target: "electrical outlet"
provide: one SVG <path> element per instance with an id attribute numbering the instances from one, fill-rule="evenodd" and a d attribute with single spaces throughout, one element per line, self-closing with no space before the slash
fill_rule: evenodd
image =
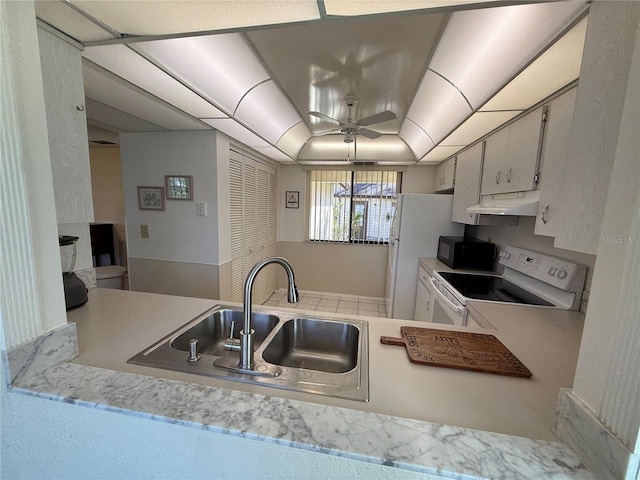
<path id="1" fill-rule="evenodd" d="M 147 225 L 140 225 L 140 232 L 141 238 L 149 238 L 149 226 Z"/>

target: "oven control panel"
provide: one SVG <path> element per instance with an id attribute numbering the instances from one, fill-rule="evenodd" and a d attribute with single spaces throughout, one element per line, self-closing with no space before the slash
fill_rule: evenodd
<path id="1" fill-rule="evenodd" d="M 583 274 L 586 266 L 536 252 L 510 246 L 506 246 L 500 253 L 499 263 L 505 266 L 554 286 L 563 290 L 569 290 L 574 280 L 579 273 Z"/>

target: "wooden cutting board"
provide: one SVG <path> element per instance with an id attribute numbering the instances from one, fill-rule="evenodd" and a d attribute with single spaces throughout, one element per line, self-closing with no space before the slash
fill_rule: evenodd
<path id="1" fill-rule="evenodd" d="M 411 363 L 476 371 L 501 375 L 524 377 L 531 377 L 532 373 L 493 335 L 465 332 L 401 326 L 401 338 L 381 336 L 379 341 L 383 344 L 405 346 Z"/>

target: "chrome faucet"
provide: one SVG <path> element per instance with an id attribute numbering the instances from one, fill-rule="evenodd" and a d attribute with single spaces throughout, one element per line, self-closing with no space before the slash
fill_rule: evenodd
<path id="1" fill-rule="evenodd" d="M 243 329 L 240 333 L 240 358 L 239 367 L 242 369 L 253 369 L 254 365 L 254 331 L 251 326 L 252 316 L 252 290 L 254 281 L 258 273 L 266 266 L 272 263 L 280 264 L 285 270 L 288 278 L 288 286 L 287 299 L 289 303 L 296 303 L 298 300 L 298 292 L 295 283 L 294 275 L 292 267 L 286 259 L 279 257 L 271 257 L 255 264 L 247 276 L 244 287 L 243 324 Z"/>
<path id="2" fill-rule="evenodd" d="M 287 299 L 289 303 L 296 303 L 298 300 L 298 292 L 295 282 L 293 270 L 290 264 L 285 258 L 279 257 L 271 257 L 255 264 L 248 274 L 244 285 L 243 328 L 240 333 L 240 340 L 239 345 L 233 337 L 233 325 L 231 328 L 230 336 L 225 345 L 225 349 L 239 352 L 240 359 L 238 365 L 232 365 L 225 359 L 221 358 L 215 361 L 214 365 L 227 368 L 245 373 L 260 375 L 271 375 L 276 376 L 280 374 L 281 370 L 278 366 L 262 366 L 259 371 L 254 369 L 255 365 L 254 360 L 254 338 L 255 332 L 252 328 L 252 291 L 254 282 L 257 275 L 264 267 L 272 263 L 276 263 L 280 265 L 285 269 L 288 279 L 288 284 Z"/>

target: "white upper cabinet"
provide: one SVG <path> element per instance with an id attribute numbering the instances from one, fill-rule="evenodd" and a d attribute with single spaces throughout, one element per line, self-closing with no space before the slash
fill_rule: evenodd
<path id="1" fill-rule="evenodd" d="M 462 223 L 473 225 L 478 224 L 478 215 L 467 213 L 466 208 L 476 205 L 479 201 L 480 197 L 480 186 L 482 171 L 484 146 L 484 142 L 480 142 L 472 147 L 459 154 L 458 153 L 455 180 L 456 187 L 454 191 L 452 217 L 452 221 Z"/>
<path id="2" fill-rule="evenodd" d="M 90 165 L 81 53 L 79 49 L 42 28 L 38 28 L 38 34 L 43 80 L 45 104 L 57 218 L 57 224 L 89 223 L 94 220 Z"/>
<path id="3" fill-rule="evenodd" d="M 456 158 L 452 158 L 440 164 L 436 169 L 436 182 L 435 191 L 440 192 L 453 190 L 454 186 L 456 163 Z"/>
<path id="4" fill-rule="evenodd" d="M 596 255 L 602 236 L 601 229 L 606 207 L 612 168 L 617 153 L 620 124 L 625 103 L 634 49 L 638 48 L 640 37 L 637 32 L 640 15 L 640 4 L 636 2 L 592 2 L 582 64 L 563 182 L 559 216 L 560 227 L 555 233 L 554 247 Z"/>
<path id="5" fill-rule="evenodd" d="M 505 127 L 486 139 L 484 162 L 481 185 L 481 195 L 497 193 L 501 193 L 500 186 L 501 178 L 505 169 L 509 137 L 509 127 Z"/>
<path id="6" fill-rule="evenodd" d="M 541 138 L 543 129 L 543 108 L 539 108 L 487 138 L 482 179 L 481 191 L 482 195 L 505 193 L 532 190 L 535 186 L 535 178 L 537 172 Z"/>
<path id="7" fill-rule="evenodd" d="M 540 198 L 534 233 L 538 235 L 555 236 L 558 226 L 558 214 L 560 210 L 560 203 L 564 173 L 569 145 L 570 134 L 577 88 L 573 88 L 550 102 L 547 111 L 546 127 L 540 161 L 539 178 Z"/>

